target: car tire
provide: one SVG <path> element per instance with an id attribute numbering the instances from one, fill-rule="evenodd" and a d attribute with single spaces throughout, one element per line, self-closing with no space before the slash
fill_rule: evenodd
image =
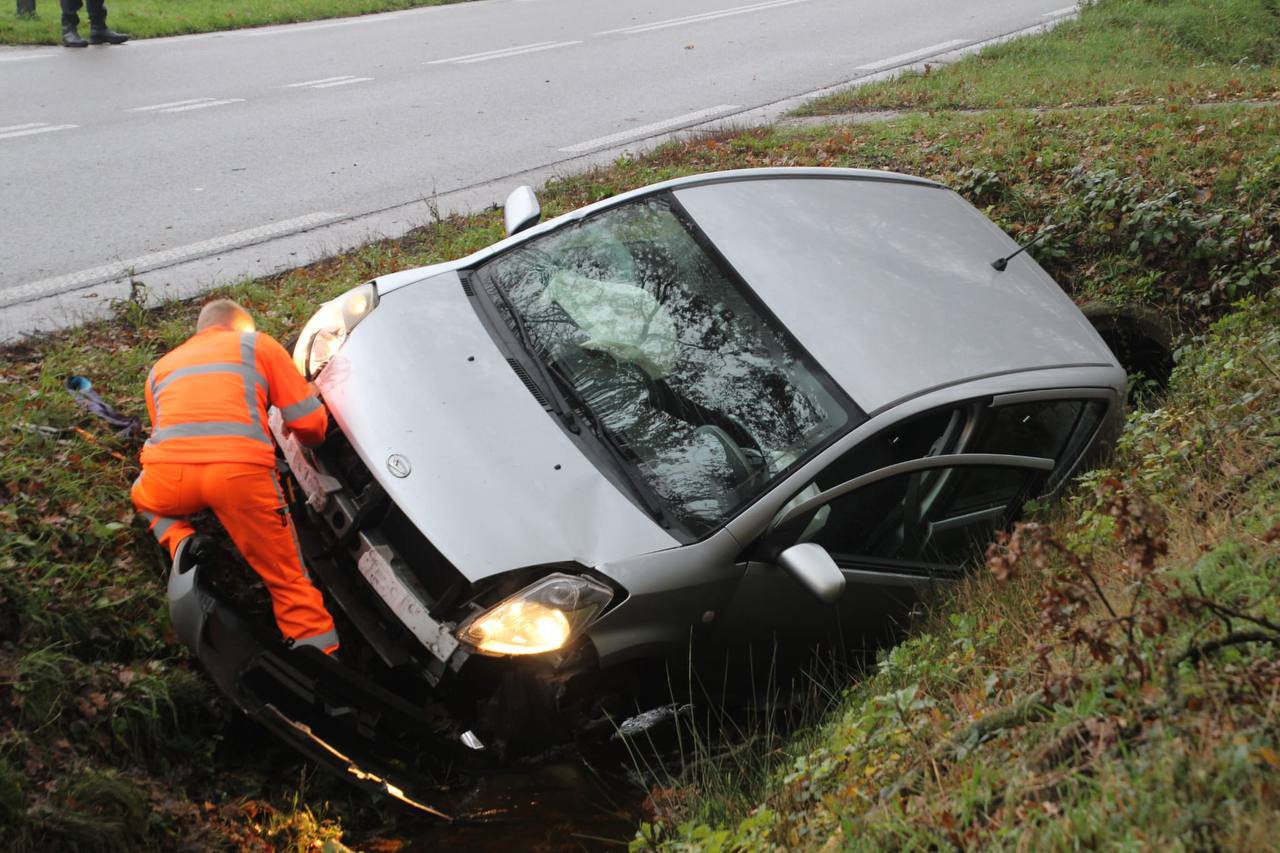
<path id="1" fill-rule="evenodd" d="M 1167 386 L 1174 366 L 1173 351 L 1174 329 L 1169 320 L 1153 310 L 1139 306 L 1117 306 L 1104 303 L 1089 303 L 1081 306 L 1081 310 L 1112 351 L 1126 372 L 1131 375 L 1141 374 L 1161 391 Z"/>

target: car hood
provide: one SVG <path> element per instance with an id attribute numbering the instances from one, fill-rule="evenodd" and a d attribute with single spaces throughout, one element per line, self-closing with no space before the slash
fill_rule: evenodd
<path id="1" fill-rule="evenodd" d="M 317 380 L 328 409 L 365 465 L 391 498 L 446 559 L 471 581 L 524 566 L 570 561 L 589 566 L 676 546 L 677 541 L 627 498 L 588 460 L 522 383 L 479 320 L 456 272 L 447 272 L 383 295 L 377 308 L 363 320 Z"/>

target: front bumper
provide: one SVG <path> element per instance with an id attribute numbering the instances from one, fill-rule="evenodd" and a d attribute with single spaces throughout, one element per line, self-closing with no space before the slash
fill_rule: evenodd
<path id="1" fill-rule="evenodd" d="M 377 531 L 360 529 L 360 522 L 368 511 L 318 459 L 286 431 L 278 411 L 271 410 L 270 427 L 312 514 L 336 548 L 326 548 L 305 525 L 298 525 L 308 565 L 386 665 L 397 668 L 418 657 L 430 681 L 437 684 L 447 669 L 457 670 L 470 656 L 454 636 L 455 624 L 436 619 L 430 612 L 432 599 L 387 541 Z M 358 589 L 357 582 L 324 552 L 343 548 L 353 560 L 367 590 Z M 409 653 L 397 639 L 402 629 L 412 636 L 416 647 Z M 377 603 L 369 607 L 370 591 Z"/>
<path id="2" fill-rule="evenodd" d="M 448 820 L 448 815 L 426 803 L 426 791 L 438 784 L 447 770 L 466 755 L 457 742 L 433 734 L 432 721 L 421 710 L 317 650 L 309 647 L 287 648 L 277 640 L 261 636 L 253 625 L 238 616 L 234 607 L 202 583 L 199 565 L 179 574 L 177 564 L 170 570 L 169 595 L 171 618 L 177 632 L 232 703 L 310 759 L 366 789 L 395 798 L 423 812 Z"/>

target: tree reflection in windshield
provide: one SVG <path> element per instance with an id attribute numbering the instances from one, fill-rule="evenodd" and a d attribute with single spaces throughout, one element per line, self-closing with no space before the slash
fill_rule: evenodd
<path id="1" fill-rule="evenodd" d="M 851 405 L 773 317 L 767 315 L 699 243 L 668 197 L 651 197 L 606 212 L 543 237 L 500 258 L 480 272 L 505 291 L 524 322 L 537 355 L 563 376 L 595 420 L 612 434 L 659 499 L 691 531 L 699 534 L 717 525 L 785 469 L 830 438 L 848 422 Z"/>

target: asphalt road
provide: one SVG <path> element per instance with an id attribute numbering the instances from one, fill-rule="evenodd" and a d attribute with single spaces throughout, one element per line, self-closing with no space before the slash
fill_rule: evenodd
<path id="1" fill-rule="evenodd" d="M 324 253 L 323 236 L 345 223 L 369 222 L 366 238 L 406 230 L 426 198 L 486 185 L 492 201 L 503 177 L 554 170 L 685 128 L 947 51 L 1064 15 L 1064 0 L 599 0 L 484 0 L 334 21 L 135 42 L 120 47 L 0 49 L 0 315 L 13 323 L 19 309 L 54 295 L 94 297 L 93 288 L 135 270 L 151 283 L 163 282 L 167 271 L 204 258 L 207 284 L 265 271 L 263 256 L 279 269 L 282 246 L 302 260 Z M 349 232 L 331 247 L 357 242 Z"/>

